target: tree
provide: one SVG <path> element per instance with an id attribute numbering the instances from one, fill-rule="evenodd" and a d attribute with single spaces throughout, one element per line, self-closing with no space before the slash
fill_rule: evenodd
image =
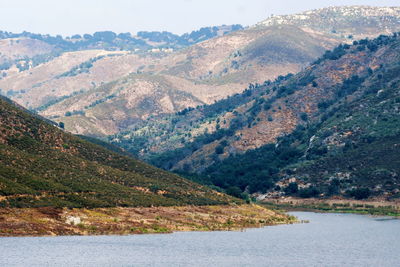
<path id="1" fill-rule="evenodd" d="M 220 145 L 218 145 L 215 150 L 215 153 L 218 154 L 223 154 L 224 152 L 224 146 Z"/>
<path id="2" fill-rule="evenodd" d="M 339 193 L 340 187 L 340 181 L 337 179 L 333 179 L 330 183 L 329 187 L 328 188 L 328 195 L 335 195 Z"/>
<path id="3" fill-rule="evenodd" d="M 226 189 L 226 193 L 230 195 L 235 197 L 240 198 L 242 197 L 242 192 L 239 187 L 235 186 L 232 186 Z"/>
<path id="4" fill-rule="evenodd" d="M 299 190 L 299 196 L 303 198 L 309 198 L 318 196 L 320 193 L 318 189 L 314 187 L 310 187 L 308 188 Z"/>
<path id="5" fill-rule="evenodd" d="M 64 122 L 59 122 L 59 126 L 62 130 L 63 128 L 64 130 L 65 126 Z"/>
<path id="6" fill-rule="evenodd" d="M 95 32 L 93 35 L 94 39 L 98 40 L 99 41 L 112 42 L 117 36 L 114 32 L 110 31 L 104 31 L 100 32 Z"/>
<path id="7" fill-rule="evenodd" d="M 308 120 L 308 116 L 307 113 L 303 113 L 305 112 L 301 113 L 300 118 L 304 121 L 306 122 Z"/>
<path id="8" fill-rule="evenodd" d="M 368 198 L 371 194 L 371 193 L 370 189 L 366 188 L 358 188 L 351 191 L 350 192 L 350 196 L 351 196 L 358 200 L 364 199 Z"/>
<path id="9" fill-rule="evenodd" d="M 298 186 L 299 185 L 295 182 L 291 182 L 284 190 L 287 195 L 290 195 L 295 194 L 299 191 Z"/>
<path id="10" fill-rule="evenodd" d="M 93 38 L 93 36 L 89 34 L 85 34 L 84 33 L 83 38 L 89 40 Z"/>

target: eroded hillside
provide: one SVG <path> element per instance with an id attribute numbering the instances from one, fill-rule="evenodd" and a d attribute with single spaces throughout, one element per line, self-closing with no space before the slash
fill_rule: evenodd
<path id="1" fill-rule="evenodd" d="M 114 142 L 164 168 L 182 171 L 186 173 L 199 173 L 193 178 L 228 189 L 232 186 L 251 193 L 271 191 L 269 196 L 279 196 L 283 194 L 299 194 L 303 196 L 325 196 L 339 194 L 359 198 L 371 195 L 393 197 L 398 195 L 398 136 L 400 132 L 399 119 L 399 80 L 400 40 L 397 33 L 392 36 L 381 36 L 376 39 L 355 41 L 353 45 L 341 45 L 325 54 L 312 65 L 296 75 L 291 75 L 248 88 L 243 94 L 239 94 L 211 105 L 183 111 L 167 117 L 150 120 L 142 127 L 123 133 L 112 138 Z"/>

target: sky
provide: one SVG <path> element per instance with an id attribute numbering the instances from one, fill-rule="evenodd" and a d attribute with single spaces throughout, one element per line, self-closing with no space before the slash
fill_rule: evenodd
<path id="1" fill-rule="evenodd" d="M 10 0 L 0 0 L 0 30 L 16 33 L 26 31 L 37 33 L 68 36 L 76 34 L 92 33 L 98 31 L 110 30 L 118 33 L 122 32 L 153 31 L 168 31 L 180 34 L 208 26 L 239 24 L 246 26 L 252 25 L 272 15 L 290 14 L 313 9 L 331 6 L 346 5 L 400 6 L 400 0 Z"/>

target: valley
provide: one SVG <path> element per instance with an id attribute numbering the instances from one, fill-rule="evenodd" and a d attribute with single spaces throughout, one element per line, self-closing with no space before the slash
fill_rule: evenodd
<path id="1" fill-rule="evenodd" d="M 154 167 L 133 158 L 119 148 L 103 142 L 85 137 L 84 139 L 66 133 L 49 121 L 25 109 L 6 98 L 0 96 L 0 236 L 86 235 L 103 234 L 167 233 L 175 231 L 198 231 L 229 230 L 297 222 L 293 217 L 255 205 L 245 205 L 244 201 L 213 190 L 207 187 Z"/>
<path id="2" fill-rule="evenodd" d="M 295 218 L 277 210 L 281 208 L 300 208 L 333 212 L 352 212 L 399 216 L 400 182 L 400 7 L 343 6 L 318 9 L 291 15 L 272 16 L 252 26 L 244 27 L 240 25 L 206 27 L 181 35 L 164 32 L 116 33 L 109 31 L 66 37 L 39 34 L 0 32 L 0 116 L 0 236 L 85 235 L 168 233 L 176 231 L 199 231 L 232 230 L 298 222 Z"/>

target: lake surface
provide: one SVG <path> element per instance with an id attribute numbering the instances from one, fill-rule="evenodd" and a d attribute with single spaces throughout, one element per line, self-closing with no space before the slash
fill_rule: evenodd
<path id="1" fill-rule="evenodd" d="M 305 212 L 291 212 L 302 220 L 311 220 L 306 224 L 286 225 L 267 227 L 259 229 L 250 229 L 243 232 L 191 232 L 157 235 L 61 237 L 0 238 L 0 266 L 205 266 L 209 267 L 220 266 L 400 266 L 400 220 L 382 217 L 377 218 L 367 216 L 347 214 L 328 214 Z"/>

